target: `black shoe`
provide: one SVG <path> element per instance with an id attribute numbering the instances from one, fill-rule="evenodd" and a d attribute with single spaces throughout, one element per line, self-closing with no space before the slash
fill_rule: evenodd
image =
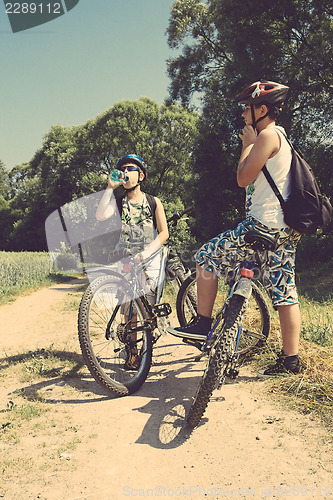
<path id="1" fill-rule="evenodd" d="M 127 358 L 124 364 L 124 368 L 127 370 L 135 370 L 137 371 L 139 369 L 141 362 L 142 359 L 140 355 L 136 353 L 129 353 Z"/>
<path id="2" fill-rule="evenodd" d="M 189 324 L 184 327 L 176 327 L 178 328 L 170 327 L 167 328 L 167 332 L 171 333 L 171 334 L 182 338 L 186 338 L 201 341 L 205 341 L 210 330 L 212 321 L 211 318 L 206 317 L 198 315 L 197 317 L 192 320 Z"/>
<path id="3" fill-rule="evenodd" d="M 288 375 L 292 373 L 296 374 L 300 372 L 300 363 L 298 355 L 288 356 L 282 352 L 274 365 L 272 365 L 266 369 L 258 370 L 258 377 L 270 377 Z"/>

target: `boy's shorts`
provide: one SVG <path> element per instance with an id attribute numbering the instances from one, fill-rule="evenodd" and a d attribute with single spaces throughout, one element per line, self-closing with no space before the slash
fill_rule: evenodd
<path id="1" fill-rule="evenodd" d="M 264 265 L 260 273 L 260 278 L 273 303 L 274 308 L 283 305 L 288 305 L 298 303 L 298 297 L 295 282 L 295 255 L 297 244 L 301 236 L 299 233 L 288 227 L 279 229 L 271 229 L 261 223 L 252 217 L 248 217 L 238 225 L 235 229 L 226 231 L 220 234 L 201 247 L 195 255 L 196 263 L 206 270 L 220 277 L 224 277 L 227 273 L 231 272 L 238 263 L 253 256 L 254 251 L 248 247 L 244 239 L 246 232 L 250 230 L 255 229 L 270 235 L 276 238 L 278 243 L 277 250 L 268 252 L 268 260 Z"/>

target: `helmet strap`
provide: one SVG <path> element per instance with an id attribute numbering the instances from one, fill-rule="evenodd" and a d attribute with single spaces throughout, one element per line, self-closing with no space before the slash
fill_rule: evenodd
<path id="1" fill-rule="evenodd" d="M 127 188 L 129 189 L 124 188 L 126 192 L 127 193 L 128 193 L 135 190 L 139 185 L 140 187 L 140 183 L 137 184 L 131 188 Z"/>
<path id="2" fill-rule="evenodd" d="M 134 186 L 133 187 L 128 189 L 124 188 L 127 193 L 128 193 L 135 190 L 138 186 L 140 186 L 142 181 L 140 181 L 140 177 L 141 171 L 139 171 L 138 179 L 138 183 Z"/>
<path id="3" fill-rule="evenodd" d="M 253 128 L 256 129 L 257 123 L 261 121 L 267 117 L 268 115 L 268 110 L 267 113 L 265 115 L 256 120 L 255 117 L 254 109 L 254 105 L 252 104 L 249 106 L 251 107 L 252 125 Z"/>

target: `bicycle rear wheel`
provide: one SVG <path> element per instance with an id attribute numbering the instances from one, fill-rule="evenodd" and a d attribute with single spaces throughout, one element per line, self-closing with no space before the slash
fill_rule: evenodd
<path id="1" fill-rule="evenodd" d="M 227 372 L 231 357 L 234 352 L 238 330 L 247 304 L 245 298 L 235 294 L 230 301 L 223 324 L 222 319 L 216 330 L 217 336 L 217 340 L 210 350 L 208 362 L 187 417 L 187 423 L 191 428 L 195 428 L 199 423 L 206 409 L 213 391 L 218 385 L 221 379 Z"/>
<path id="2" fill-rule="evenodd" d="M 123 396 L 133 393 L 139 389 L 145 381 L 150 369 L 152 357 L 152 338 L 150 329 L 146 325 L 147 313 L 140 298 L 133 300 L 133 304 L 136 310 L 136 317 L 135 322 L 131 321 L 130 326 L 125 322 L 128 318 L 128 307 L 121 305 L 131 303 L 131 290 L 127 281 L 120 275 L 116 273 L 110 273 L 109 275 L 100 277 L 95 280 L 89 285 L 82 298 L 79 309 L 78 320 L 78 333 L 81 350 L 86 364 L 91 374 L 101 387 L 114 395 Z M 141 357 L 141 362 L 138 369 L 128 369 L 125 364 L 128 359 L 133 347 L 137 347 Z M 133 333 L 136 329 L 136 339 L 133 343 Z"/>
<path id="3" fill-rule="evenodd" d="M 257 347 L 261 347 L 266 341 L 270 331 L 271 320 L 268 306 L 264 296 L 259 287 L 252 281 L 252 292 L 250 300 L 242 321 L 242 329 L 238 346 L 238 353 L 242 355 Z M 196 274 L 194 272 L 185 280 L 180 289 L 177 296 L 177 305 L 176 303 L 178 321 L 182 327 L 186 325 L 197 315 L 197 289 Z M 219 279 L 218 291 L 214 306 L 212 317 L 215 318 L 224 305 L 229 289 L 230 288 Z"/>

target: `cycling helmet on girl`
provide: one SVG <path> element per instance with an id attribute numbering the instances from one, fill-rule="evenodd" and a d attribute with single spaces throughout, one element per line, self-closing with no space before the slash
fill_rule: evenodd
<path id="1" fill-rule="evenodd" d="M 122 166 L 131 163 L 136 164 L 144 174 L 144 180 L 146 179 L 148 174 L 147 171 L 147 166 L 143 160 L 139 156 L 132 154 L 122 156 L 117 162 L 115 168 L 118 169 Z"/>
<path id="2" fill-rule="evenodd" d="M 236 101 L 242 104 L 246 104 L 251 106 L 252 122 L 252 126 L 255 128 L 258 122 L 265 118 L 269 113 L 260 118 L 256 122 L 254 115 L 254 106 L 260 104 L 265 104 L 269 109 L 278 111 L 280 110 L 288 95 L 289 87 L 275 82 L 262 80 L 253 83 L 244 89 L 242 93 L 238 97 Z"/>

